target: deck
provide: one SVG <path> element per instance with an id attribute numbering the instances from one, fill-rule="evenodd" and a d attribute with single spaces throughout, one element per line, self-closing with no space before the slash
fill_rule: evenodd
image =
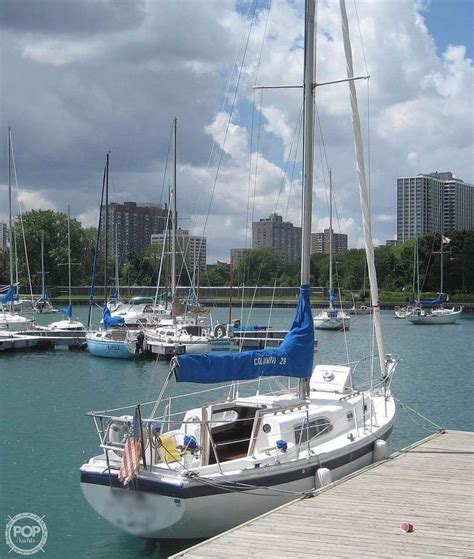
<path id="1" fill-rule="evenodd" d="M 172 556 L 190 559 L 233 558 L 250 558 L 254 559 L 334 557 L 474 557 L 474 432 L 449 431 L 431 436 L 393 455 L 384 461 L 364 469 L 316 492 L 315 497 L 294 501 L 222 534 Z M 414 524 L 414 533 L 402 532 L 400 525 L 405 521 Z"/>

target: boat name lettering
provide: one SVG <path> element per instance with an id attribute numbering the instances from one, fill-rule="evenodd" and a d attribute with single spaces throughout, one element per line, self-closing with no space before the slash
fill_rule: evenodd
<path id="1" fill-rule="evenodd" d="M 260 357 L 255 357 L 254 360 L 254 364 L 255 366 L 262 365 L 269 365 L 276 364 L 277 361 L 275 356 L 264 356 Z"/>

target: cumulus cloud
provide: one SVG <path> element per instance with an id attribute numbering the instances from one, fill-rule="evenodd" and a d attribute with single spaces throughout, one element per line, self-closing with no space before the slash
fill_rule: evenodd
<path id="1" fill-rule="evenodd" d="M 173 116 L 178 117 L 178 207 L 180 226 L 208 236 L 208 262 L 229 258 L 229 248 L 248 244 L 250 223 L 276 211 L 299 226 L 301 161 L 300 118 L 302 101 L 300 89 L 254 90 L 252 85 L 297 85 L 303 82 L 303 1 L 274 0 L 252 15 L 244 4 L 230 0 L 199 2 L 80 0 L 71 3 L 54 0 L 5 0 L 2 4 L 1 66 L 2 74 L 0 114 L 3 122 L 13 125 L 16 162 L 25 204 L 34 207 L 70 208 L 87 225 L 95 225 L 105 152 L 112 151 L 112 201 L 166 202 L 171 162 L 170 135 Z M 358 1 L 358 22 L 352 4 L 348 3 L 356 74 L 371 76 L 369 82 L 357 84 L 366 141 L 375 236 L 383 242 L 395 234 L 396 177 L 438 170 L 450 170 L 466 181 L 473 182 L 472 153 L 473 146 L 472 111 L 473 64 L 462 45 L 449 45 L 441 55 L 424 19 L 425 4 L 417 0 L 390 2 Z M 347 87 L 346 83 L 317 88 L 318 138 L 315 155 L 314 232 L 328 225 L 328 167 L 332 168 L 337 214 L 341 231 L 348 233 L 350 246 L 361 246 L 360 215 Z M 335 2 L 320 0 L 318 20 L 317 82 L 336 80 L 346 76 L 338 10 Z M 2 168 L 6 168 L 4 134 L 0 154 Z M 367 91 L 370 95 L 370 129 L 367 125 Z"/>

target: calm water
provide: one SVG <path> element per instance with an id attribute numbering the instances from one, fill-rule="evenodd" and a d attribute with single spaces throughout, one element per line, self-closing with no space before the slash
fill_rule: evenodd
<path id="1" fill-rule="evenodd" d="M 164 557 L 177 550 L 177 546 L 153 550 L 147 548 L 144 541 L 124 534 L 107 524 L 90 509 L 81 495 L 78 467 L 89 457 L 98 453 L 97 441 L 92 422 L 83 412 L 122 406 L 153 399 L 158 393 L 167 370 L 167 364 L 148 361 L 106 360 L 90 356 L 85 352 L 58 351 L 0 355 L 2 443 L 1 460 L 1 517 L 6 524 L 7 516 L 28 511 L 43 516 L 48 528 L 48 540 L 42 557 L 62 559 L 66 558 L 111 559 L 151 557 Z M 402 359 L 393 384 L 394 393 L 398 398 L 438 424 L 453 429 L 474 430 L 473 396 L 474 354 L 474 319 L 465 318 L 456 325 L 434 326 L 414 326 L 407 322 L 394 319 L 388 311 L 383 316 L 386 351 L 400 355 Z M 412 421 L 403 410 L 399 410 L 397 422 L 391 440 L 391 450 L 399 449 L 430 433 Z M 343 335 L 318 331 L 319 348 L 316 361 L 341 363 L 347 359 Z M 358 317 L 347 336 L 350 360 L 356 360 L 368 354 L 369 317 Z M 293 316 L 293 310 L 275 309 L 270 322 L 273 327 L 289 327 Z M 268 310 L 255 310 L 251 322 L 267 324 Z M 228 311 L 220 309 L 213 312 L 213 319 L 225 321 Z M 0 557 L 6 557 L 9 550 L 2 535 Z M 47 317 L 41 317 L 42 323 L 48 322 Z M 85 308 L 78 312 L 85 317 Z"/>

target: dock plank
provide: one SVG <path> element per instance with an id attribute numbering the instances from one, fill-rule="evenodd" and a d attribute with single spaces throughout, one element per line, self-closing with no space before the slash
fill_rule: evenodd
<path id="1" fill-rule="evenodd" d="M 449 431 L 435 435 L 378 463 L 316 492 L 313 498 L 299 499 L 173 556 L 186 559 L 217 558 L 257 558 L 362 557 L 411 557 L 415 558 L 440 557 L 474 557 L 474 432 Z M 399 527 L 402 521 L 412 521 L 416 530 L 412 533 L 403 533 Z"/>

